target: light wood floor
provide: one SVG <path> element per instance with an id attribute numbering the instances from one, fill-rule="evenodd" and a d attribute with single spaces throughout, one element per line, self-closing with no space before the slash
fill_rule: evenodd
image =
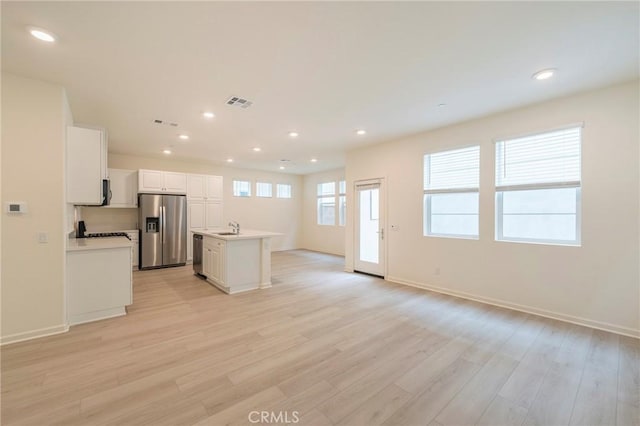
<path id="1" fill-rule="evenodd" d="M 630 425 L 639 423 L 640 345 L 637 340 L 398 285 L 367 276 L 342 272 L 343 258 L 302 251 L 273 254 L 274 288 L 231 296 L 225 295 L 192 275 L 189 267 L 134 273 L 134 302 L 127 316 L 73 327 L 69 333 L 2 347 L 2 425 L 192 425 L 249 424 L 248 416 L 252 410 L 273 412 L 304 425 L 563 425 Z"/>

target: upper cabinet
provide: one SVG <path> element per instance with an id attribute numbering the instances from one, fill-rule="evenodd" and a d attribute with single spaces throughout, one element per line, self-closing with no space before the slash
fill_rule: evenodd
<path id="1" fill-rule="evenodd" d="M 102 205 L 104 200 L 103 187 L 103 180 L 108 178 L 107 173 L 107 140 L 105 130 L 72 126 L 68 126 L 66 138 L 66 202 L 78 205 Z"/>
<path id="2" fill-rule="evenodd" d="M 158 193 L 181 194 L 187 194 L 187 175 L 183 173 L 162 171 L 150 170 L 138 170 L 138 193 Z"/>
<path id="3" fill-rule="evenodd" d="M 223 180 L 222 176 L 205 175 L 187 174 L 187 197 L 191 200 L 199 200 L 222 201 L 223 197 L 223 186 L 222 188 Z"/>
<path id="4" fill-rule="evenodd" d="M 137 208 L 137 202 L 138 174 L 136 170 L 110 169 L 109 170 L 110 187 L 112 194 L 111 203 L 106 207 L 121 208 Z"/>

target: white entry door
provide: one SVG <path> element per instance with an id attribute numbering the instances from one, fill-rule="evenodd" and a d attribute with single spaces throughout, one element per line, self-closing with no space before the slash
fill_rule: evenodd
<path id="1" fill-rule="evenodd" d="M 356 252 L 354 270 L 383 277 L 385 269 L 384 260 L 385 237 L 383 199 L 382 180 L 376 180 L 356 183 L 355 190 L 355 203 L 356 207 L 355 216 L 356 239 L 355 244 Z"/>

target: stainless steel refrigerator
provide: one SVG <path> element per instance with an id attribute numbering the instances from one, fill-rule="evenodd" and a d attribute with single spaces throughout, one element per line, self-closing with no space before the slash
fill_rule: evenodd
<path id="1" fill-rule="evenodd" d="M 186 196 L 182 195 L 138 194 L 139 205 L 140 250 L 139 269 L 147 269 L 174 266 L 181 266 L 186 264 L 187 250 L 187 219 Z"/>

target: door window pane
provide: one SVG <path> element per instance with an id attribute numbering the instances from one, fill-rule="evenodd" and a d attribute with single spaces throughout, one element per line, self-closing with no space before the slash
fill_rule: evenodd
<path id="1" fill-rule="evenodd" d="M 372 263 L 379 263 L 379 188 L 374 189 L 364 190 L 359 191 L 359 239 L 359 252 L 360 260 Z"/>

